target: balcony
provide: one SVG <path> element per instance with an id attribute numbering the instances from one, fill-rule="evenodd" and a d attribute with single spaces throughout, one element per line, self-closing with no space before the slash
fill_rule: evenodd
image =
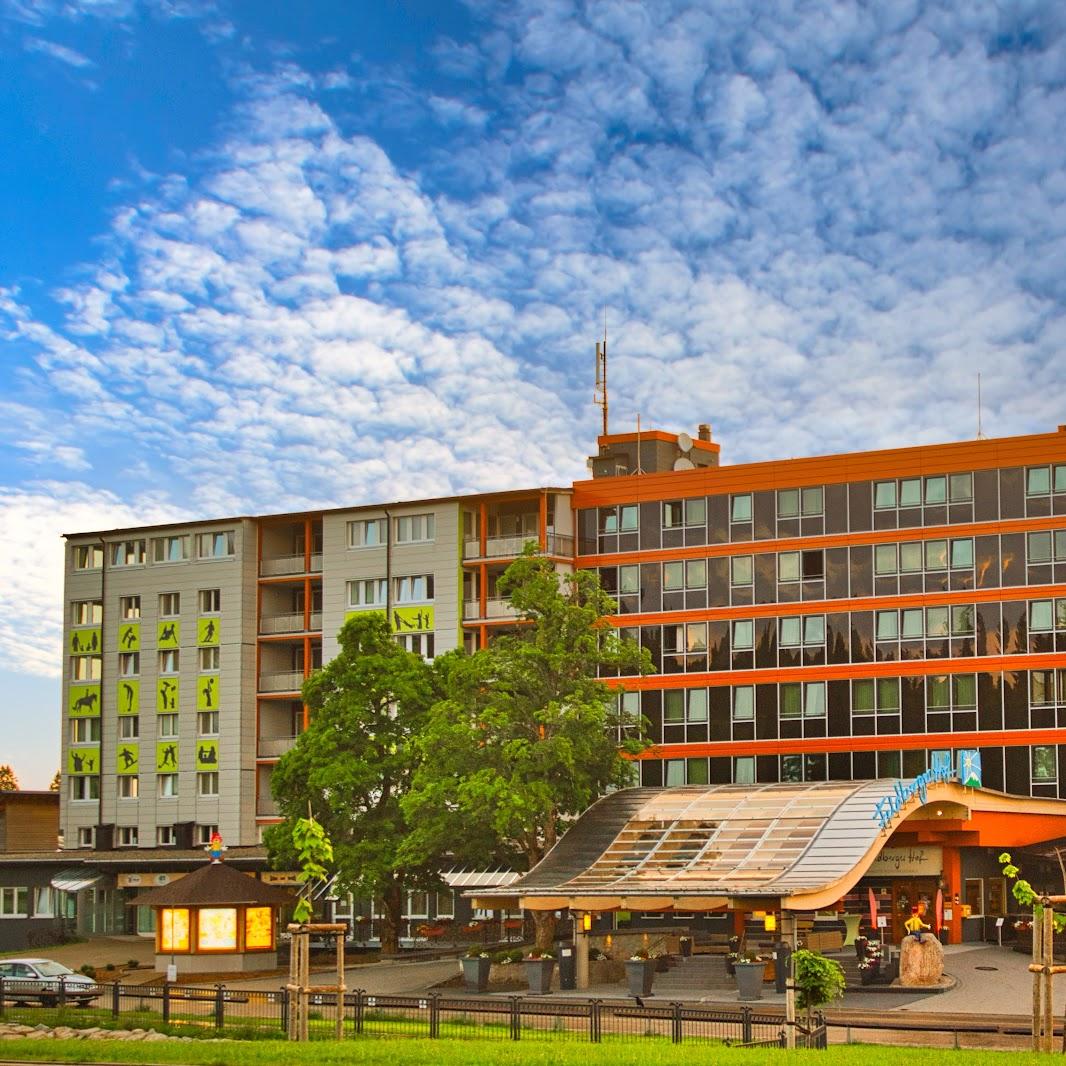
<path id="1" fill-rule="evenodd" d="M 261 795 L 258 798 L 256 812 L 257 817 L 280 817 L 279 810 L 276 802 L 271 795 Z"/>
<path id="2" fill-rule="evenodd" d="M 305 679 L 302 671 L 290 671 L 281 673 L 265 673 L 260 675 L 258 691 L 269 693 L 299 692 Z"/>
<path id="3" fill-rule="evenodd" d="M 305 558 L 304 554 L 280 556 L 271 558 L 263 558 L 260 562 L 260 576 L 266 577 L 300 575 L 308 572 L 315 573 L 320 573 L 322 569 L 322 554 L 312 554 L 310 558 L 310 572 L 305 569 Z"/>
<path id="4" fill-rule="evenodd" d="M 464 601 L 463 608 L 463 615 L 464 621 L 487 619 L 515 619 L 520 617 L 507 599 L 494 598 L 486 600 L 486 607 L 484 615 L 482 615 L 479 600 Z"/>
<path id="5" fill-rule="evenodd" d="M 257 752 L 258 758 L 279 758 L 291 749 L 297 741 L 299 734 L 288 736 L 262 736 L 258 738 Z"/>
<path id="6" fill-rule="evenodd" d="M 480 553 L 480 540 L 465 540 L 463 547 L 463 558 L 468 560 L 478 558 L 513 558 L 521 555 L 526 543 L 537 540 L 536 535 L 518 535 L 514 536 L 493 537 L 487 538 L 484 556 Z M 546 554 L 567 557 L 573 556 L 574 540 L 572 536 L 548 532 L 546 539 Z"/>
<path id="7" fill-rule="evenodd" d="M 272 615 L 260 618 L 259 633 L 263 635 L 272 635 L 320 631 L 322 626 L 322 617 L 321 612 L 312 612 L 310 616 L 310 626 L 305 631 L 304 622 L 304 613 L 301 611 L 296 613 Z"/>

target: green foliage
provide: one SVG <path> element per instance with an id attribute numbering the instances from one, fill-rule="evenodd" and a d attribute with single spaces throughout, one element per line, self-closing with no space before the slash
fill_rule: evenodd
<path id="1" fill-rule="evenodd" d="M 845 975 L 839 963 L 813 951 L 802 949 L 793 953 L 794 981 L 796 988 L 796 1002 L 798 1009 L 806 1011 L 808 1018 L 815 1009 L 835 999 L 843 996 L 845 988 Z"/>
<path id="2" fill-rule="evenodd" d="M 305 887 L 293 911 L 293 919 L 297 922 L 308 922 L 312 916 L 312 906 L 310 900 L 310 889 L 313 883 L 325 881 L 329 875 L 329 866 L 333 860 L 333 847 L 324 829 L 314 818 L 299 818 L 292 827 L 292 838 L 301 868 L 296 877 Z"/>
<path id="3" fill-rule="evenodd" d="M 12 767 L 8 764 L 0 765 L 0 792 L 7 791 L 19 791 L 19 781 Z"/>
<path id="4" fill-rule="evenodd" d="M 268 830 L 264 837 L 276 868 L 304 861 L 300 850 L 314 841 L 294 835 L 298 825 L 309 813 L 332 844 L 332 857 L 314 856 L 318 877 L 326 870 L 335 870 L 341 887 L 367 897 L 383 899 L 391 926 L 398 925 L 402 894 L 410 888 L 435 886 L 436 856 L 426 853 L 418 864 L 400 858 L 400 848 L 410 829 L 400 805 L 422 756 L 413 740 L 423 729 L 437 691 L 433 667 L 397 644 L 383 615 L 368 612 L 351 618 L 339 632 L 340 654 L 305 682 L 302 696 L 312 712 L 309 727 L 276 766 L 270 784 L 284 822 Z"/>
<path id="5" fill-rule="evenodd" d="M 417 859 L 448 847 L 460 862 L 522 861 L 533 866 L 555 842 L 569 820 L 583 811 L 610 787 L 632 784 L 632 765 L 619 755 L 617 697 L 598 677 L 599 672 L 648 673 L 651 659 L 634 642 L 623 641 L 603 617 L 617 610 L 592 571 L 560 576 L 551 563 L 528 550 L 506 570 L 497 586 L 529 624 L 472 655 L 452 654 L 437 660 L 444 697 L 433 707 L 418 743 L 423 756 L 402 808 L 415 829 L 404 846 L 404 853 Z M 634 722 L 621 746 L 628 755 L 644 748 L 643 722 Z"/>
<path id="6" fill-rule="evenodd" d="M 1023 906 L 1034 906 L 1040 898 L 1028 881 L 1019 878 L 1020 868 L 1012 864 L 1010 852 L 1003 852 L 998 856 L 998 860 L 1001 865 L 1003 877 L 1015 881 L 1011 890 L 1013 896 L 1018 903 Z"/>

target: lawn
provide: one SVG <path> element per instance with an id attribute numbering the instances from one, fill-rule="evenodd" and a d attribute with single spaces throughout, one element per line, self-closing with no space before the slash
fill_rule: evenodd
<path id="1" fill-rule="evenodd" d="M 0 1061 L 94 1062 L 163 1064 L 176 1063 L 197 1066 L 230 1066 L 238 1056 L 242 1066 L 287 1066 L 296 1060 L 311 1066 L 402 1066 L 430 1061 L 436 1066 L 641 1066 L 692 1066 L 692 1047 L 655 1044 L 653 1055 L 647 1046 L 523 1043 L 476 1043 L 406 1039 L 401 1041 L 361 1040 L 301 1045 L 259 1042 L 236 1045 L 230 1042 L 156 1043 L 13 1040 L 0 1042 Z M 854 1045 L 833 1047 L 828 1050 L 788 1052 L 774 1049 L 723 1049 L 713 1057 L 719 1066 L 751 1066 L 798 1061 L 815 1066 L 897 1066 L 903 1053 L 909 1066 L 939 1066 L 948 1058 L 959 1066 L 1005 1066 L 1009 1054 L 1012 1066 L 1051 1061 L 1033 1053 L 902 1048 Z"/>

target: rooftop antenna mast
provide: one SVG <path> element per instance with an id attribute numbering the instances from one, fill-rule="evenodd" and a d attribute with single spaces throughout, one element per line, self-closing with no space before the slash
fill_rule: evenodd
<path id="1" fill-rule="evenodd" d="M 602 408 L 602 435 L 606 436 L 608 432 L 608 397 L 607 374 L 607 310 L 605 306 L 604 311 L 604 332 L 603 341 L 596 343 L 596 380 L 594 396 L 594 403 Z"/>
<path id="2" fill-rule="evenodd" d="M 984 439 L 982 424 L 982 401 L 981 378 L 981 373 L 978 371 L 977 378 L 977 439 Z"/>

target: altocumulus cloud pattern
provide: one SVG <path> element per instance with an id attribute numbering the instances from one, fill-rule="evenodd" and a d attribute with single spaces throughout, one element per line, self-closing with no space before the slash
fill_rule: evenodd
<path id="1" fill-rule="evenodd" d="M 100 93 L 111 60 L 80 42 L 105 23 L 132 55 L 152 28 L 181 22 L 224 76 L 217 120 L 195 152 L 176 153 L 163 171 L 116 166 L 117 187 L 90 257 L 35 283 L 0 272 L 0 326 L 13 373 L 2 408 L 6 483 L 0 513 L 8 553 L 2 575 L 19 606 L 0 622 L 0 663 L 48 675 L 58 668 L 59 531 L 191 515 L 285 509 L 561 481 L 580 476 L 597 428 L 591 397 L 591 347 L 609 307 L 613 428 L 653 424 L 676 429 L 711 420 L 727 462 L 974 436 L 976 372 L 982 370 L 988 432 L 1046 431 L 1063 419 L 1066 8 L 1058 3 L 602 2 L 470 2 L 408 54 L 383 53 L 365 36 L 332 50 L 307 42 L 267 48 L 229 4 L 0 0 L 8 20 L 2 43 L 69 79 L 70 93 Z M 310 6 L 327 36 L 329 6 Z"/>

